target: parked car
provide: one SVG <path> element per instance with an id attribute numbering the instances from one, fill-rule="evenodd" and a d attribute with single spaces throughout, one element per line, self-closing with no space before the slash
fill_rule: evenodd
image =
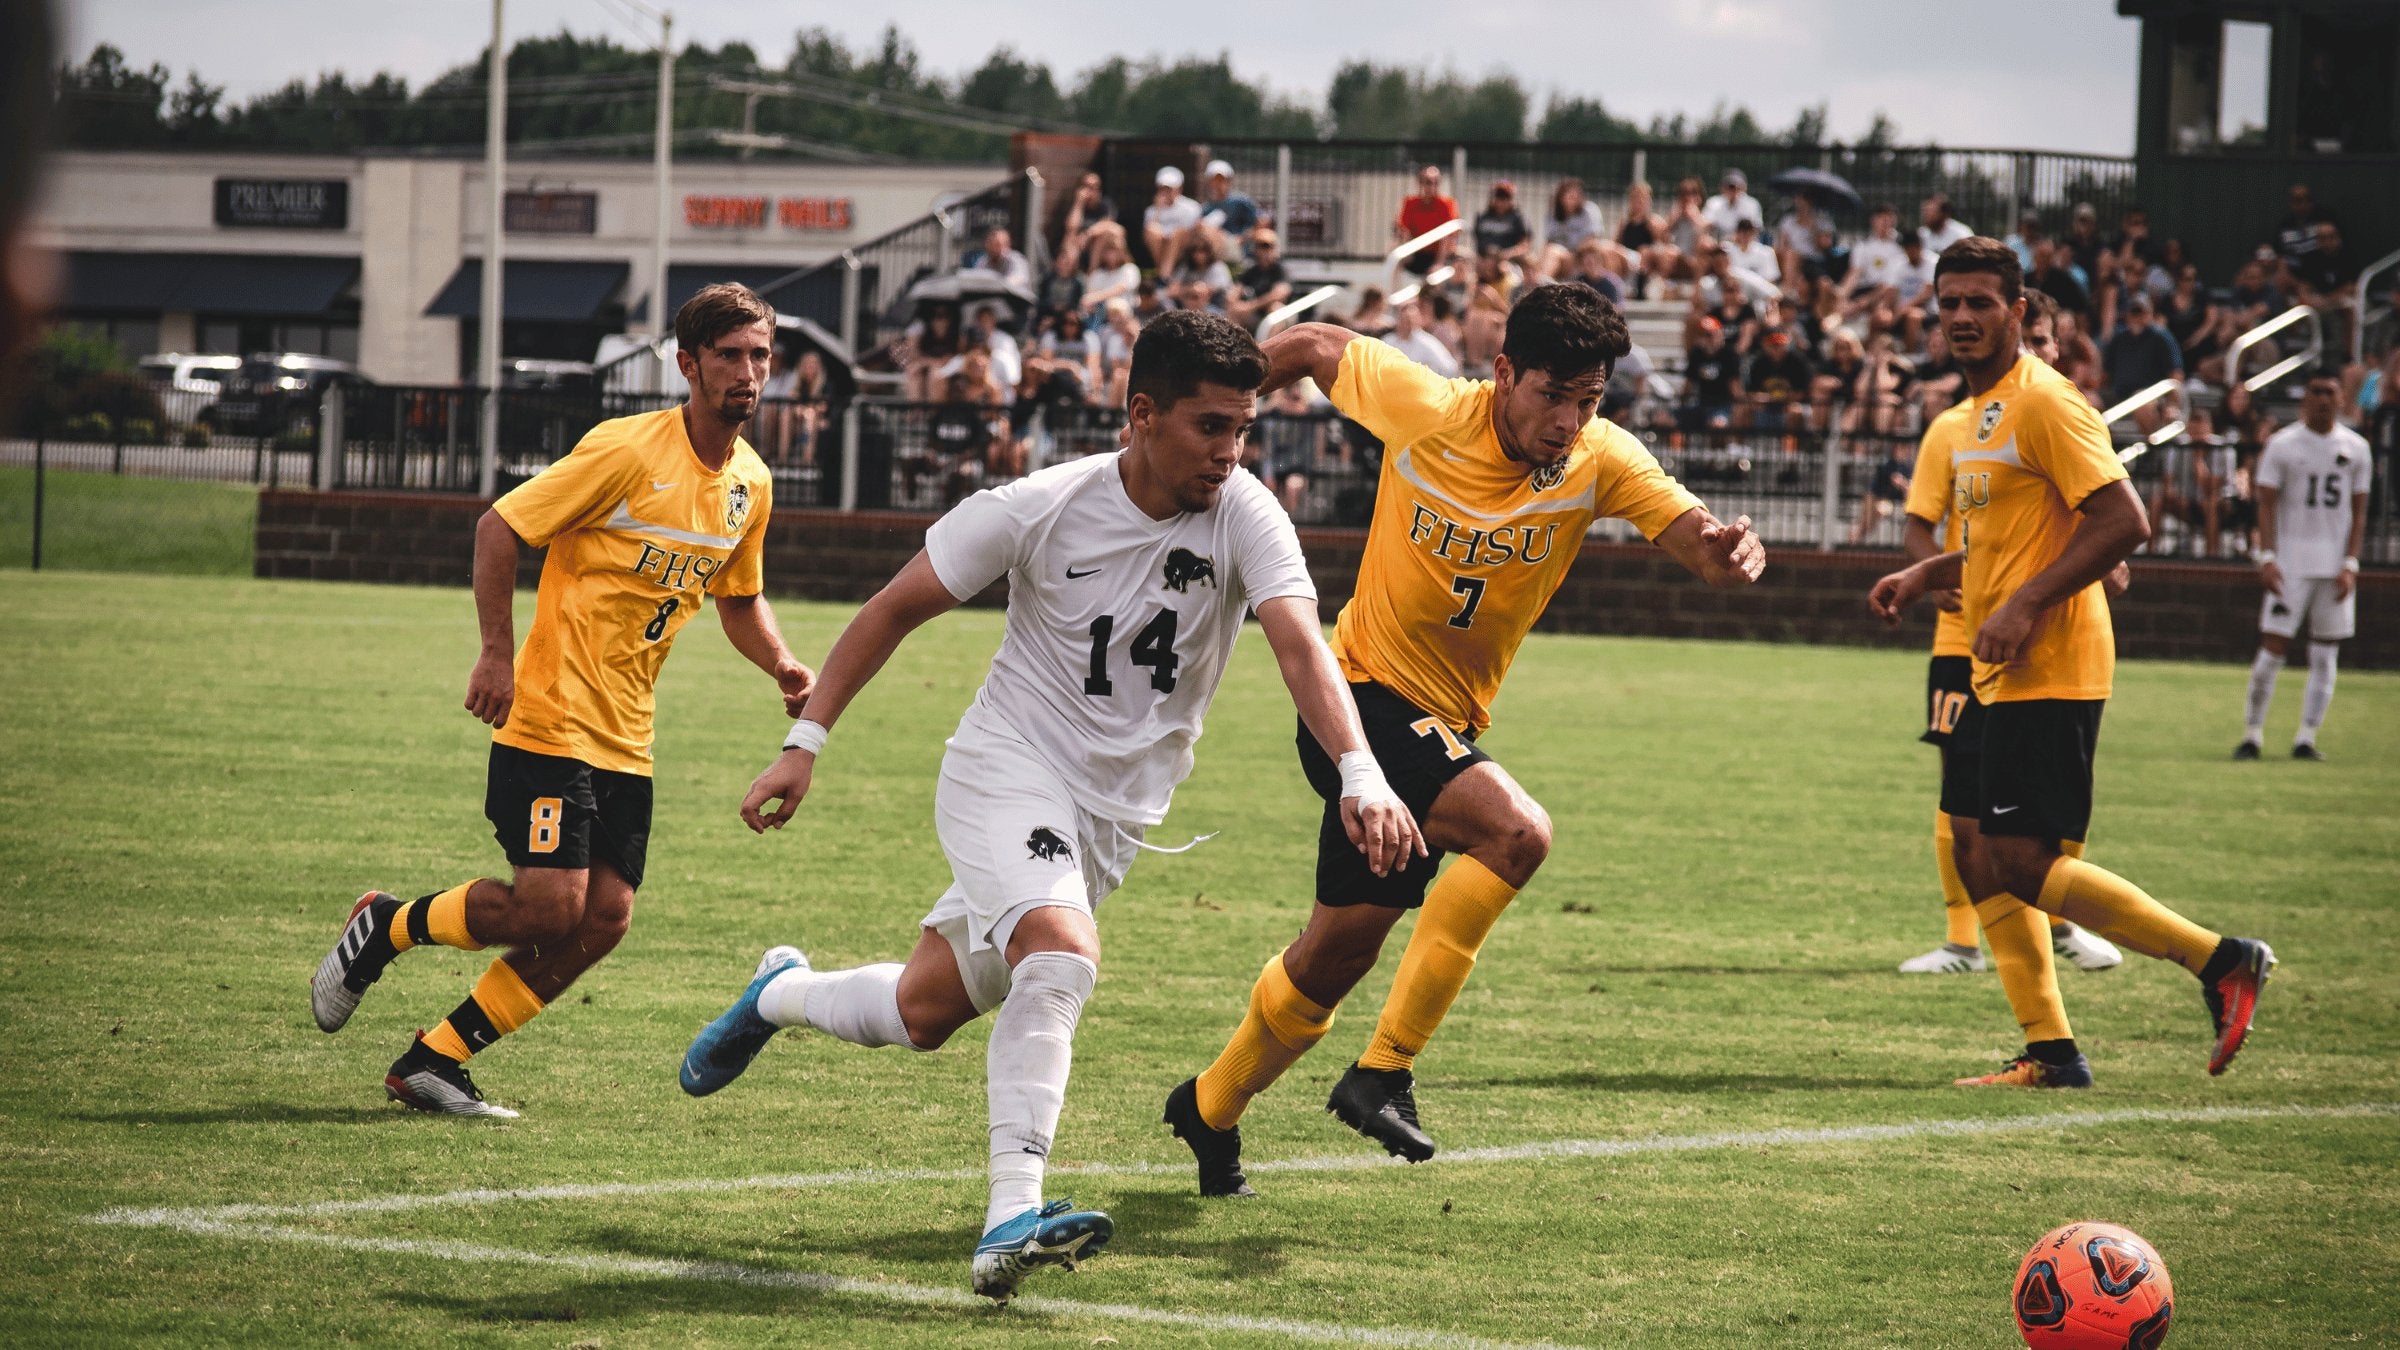
<path id="1" fill-rule="evenodd" d="M 221 396 L 225 381 L 243 365 L 242 358 L 230 355 L 160 353 L 140 358 L 136 366 L 142 375 L 160 387 L 161 393 L 178 395 L 170 401 L 189 418 Z"/>
<path id="2" fill-rule="evenodd" d="M 504 389 L 554 391 L 583 394 L 596 392 L 595 367 L 588 362 L 526 358 L 505 361 L 501 369 L 501 384 Z"/>
<path id="3" fill-rule="evenodd" d="M 299 353 L 264 353 L 250 355 L 227 379 L 219 399 L 201 413 L 201 419 L 214 431 L 242 435 L 277 435 L 313 429 L 315 411 L 325 390 L 338 382 L 349 392 L 372 387 L 350 363 L 326 357 Z"/>

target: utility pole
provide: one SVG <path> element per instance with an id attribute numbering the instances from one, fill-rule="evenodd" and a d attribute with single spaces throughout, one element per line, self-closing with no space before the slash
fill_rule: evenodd
<path id="1" fill-rule="evenodd" d="M 488 52 L 487 117 L 485 184 L 487 199 L 479 324 L 479 380 L 484 392 L 481 414 L 481 456 L 478 491 L 486 498 L 496 495 L 499 448 L 499 409 L 504 255 L 503 232 L 503 204 L 505 189 L 506 81 L 503 39 L 503 0 L 491 0 L 492 34 Z"/>
<path id="2" fill-rule="evenodd" d="M 673 128 L 674 69 L 675 57 L 672 41 L 672 14 L 661 10 L 658 15 L 661 27 L 654 160 L 656 209 L 651 270 L 651 328 L 654 336 L 662 338 L 672 332 L 672 316 L 667 313 L 667 258 L 671 202 L 671 149 Z"/>

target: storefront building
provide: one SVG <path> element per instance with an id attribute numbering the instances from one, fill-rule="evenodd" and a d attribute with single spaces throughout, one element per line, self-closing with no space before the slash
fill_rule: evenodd
<path id="1" fill-rule="evenodd" d="M 368 378 L 384 384 L 456 384 L 474 370 L 487 199 L 482 161 L 424 158 L 72 152 L 54 159 L 38 218 L 43 241 L 62 255 L 60 322 L 114 339 L 130 358 L 158 352 L 306 352 L 356 362 Z M 704 284 L 723 279 L 760 284 L 874 238 L 1003 177 L 1000 165 L 837 166 L 713 162 L 677 166 L 672 183 L 667 312 Z M 510 162 L 504 184 L 503 356 L 591 360 L 602 338 L 646 320 L 656 197 L 650 164 L 630 161 Z"/>

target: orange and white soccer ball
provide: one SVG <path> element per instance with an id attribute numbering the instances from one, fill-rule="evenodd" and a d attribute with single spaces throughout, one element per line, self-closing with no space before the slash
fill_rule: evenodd
<path id="1" fill-rule="evenodd" d="M 2145 1239 L 2123 1227 L 2098 1221 L 2064 1225 L 2039 1239 L 2022 1263 L 2014 1285 L 2014 1311 L 2021 1335 L 2032 1350 L 2155 1350 L 2164 1343 L 2174 1311 L 2172 1282 L 2162 1258 Z"/>

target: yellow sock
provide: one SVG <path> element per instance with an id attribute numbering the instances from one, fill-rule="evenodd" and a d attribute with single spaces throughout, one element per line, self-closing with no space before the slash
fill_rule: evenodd
<path id="1" fill-rule="evenodd" d="M 1228 1129 L 1237 1123 L 1251 1099 L 1268 1087 L 1328 1031 L 1335 1012 L 1305 997 L 1290 980 L 1282 951 L 1269 958 L 1253 988 L 1244 1019 L 1215 1062 L 1196 1081 L 1197 1108 L 1203 1120 L 1211 1129 Z"/>
<path id="2" fill-rule="evenodd" d="M 2094 930 L 2113 941 L 2147 955 L 2172 960 L 2197 976 L 2222 938 L 2165 907 L 2129 881 L 2082 859 L 2062 857 L 2051 867 L 2039 896 L 2040 908 Z"/>
<path id="3" fill-rule="evenodd" d="M 1956 947 L 1969 948 L 1977 945 L 1979 928 L 1975 908 L 1967 887 L 1958 870 L 1955 851 L 1955 837 L 1951 817 L 1936 807 L 1934 832 L 1936 862 L 1944 899 L 1948 942 Z"/>
<path id="4" fill-rule="evenodd" d="M 466 905 L 467 895 L 474 883 L 470 880 L 422 902 L 425 934 L 434 943 L 471 952 L 481 950 L 484 945 L 471 938 L 466 923 Z"/>
<path id="5" fill-rule="evenodd" d="M 2062 839 L 2059 844 L 2060 851 L 2065 857 L 2079 859 L 2085 856 L 2086 845 L 2084 841 Z M 2050 927 L 2054 930 L 2066 926 L 2071 926 L 2071 921 L 2057 914 L 2047 914 Z"/>
<path id="6" fill-rule="evenodd" d="M 460 1063 L 530 1021 L 545 1005 L 503 958 L 491 962 L 466 1000 L 439 1026 L 424 1036 L 427 1046 Z"/>
<path id="7" fill-rule="evenodd" d="M 1367 1051 L 1357 1060 L 1362 1069 L 1407 1069 L 1435 1031 L 1468 978 L 1484 939 L 1517 892 L 1475 859 L 1462 856 L 1438 879 L 1428 893 Z"/>
<path id="8" fill-rule="evenodd" d="M 2058 988 L 2047 928 L 2038 911 L 2004 893 L 1976 903 L 1974 909 L 1990 943 L 1994 964 L 2005 995 L 2028 1043 L 2073 1038 Z"/>

